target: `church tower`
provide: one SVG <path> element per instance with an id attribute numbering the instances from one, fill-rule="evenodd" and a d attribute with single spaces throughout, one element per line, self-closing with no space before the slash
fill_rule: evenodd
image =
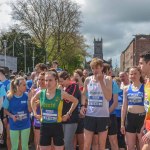
<path id="1" fill-rule="evenodd" d="M 102 37 L 100 41 L 99 38 L 97 41 L 94 37 L 94 53 L 93 57 L 97 57 L 101 59 L 103 59 L 103 51 L 102 46 L 103 42 L 102 41 Z"/>

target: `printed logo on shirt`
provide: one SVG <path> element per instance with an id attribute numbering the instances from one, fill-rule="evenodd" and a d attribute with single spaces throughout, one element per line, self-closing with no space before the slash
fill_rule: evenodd
<path id="1" fill-rule="evenodd" d="M 21 104 L 23 104 L 27 103 L 27 101 L 21 101 Z"/>
<path id="2" fill-rule="evenodd" d="M 127 95 L 129 102 L 134 103 L 141 103 L 143 100 L 143 93 L 141 92 L 137 92 L 139 93 L 130 93 Z"/>

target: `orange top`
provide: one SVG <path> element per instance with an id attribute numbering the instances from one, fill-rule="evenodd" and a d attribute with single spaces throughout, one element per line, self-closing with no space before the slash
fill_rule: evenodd
<path id="1" fill-rule="evenodd" d="M 145 121 L 146 125 L 146 129 L 149 130 L 150 130 L 150 81 L 148 81 L 145 85 L 145 97 L 144 104 L 146 112 L 147 112 L 146 115 Z"/>

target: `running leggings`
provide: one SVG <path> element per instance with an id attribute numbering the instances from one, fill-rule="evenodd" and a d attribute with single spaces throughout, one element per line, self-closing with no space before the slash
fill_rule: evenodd
<path id="1" fill-rule="evenodd" d="M 28 129 L 20 130 L 10 130 L 10 136 L 12 149 L 10 150 L 18 150 L 19 138 L 20 135 L 21 141 L 22 150 L 28 150 L 28 144 L 30 132 L 30 128 L 26 128 Z"/>

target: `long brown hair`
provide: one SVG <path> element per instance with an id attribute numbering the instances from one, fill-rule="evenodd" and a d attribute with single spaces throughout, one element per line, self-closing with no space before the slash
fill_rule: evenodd
<path id="1" fill-rule="evenodd" d="M 140 81 L 143 85 L 145 82 L 145 81 L 142 75 L 142 71 L 141 71 L 140 67 L 136 66 L 134 66 L 130 68 L 129 71 L 132 69 L 137 69 L 137 70 L 140 74 L 141 75 L 140 77 Z"/>
<path id="2" fill-rule="evenodd" d="M 25 80 L 25 78 L 23 77 L 18 77 L 14 79 L 11 81 L 10 87 L 10 91 L 9 89 L 7 96 L 9 100 L 12 98 L 17 91 L 17 85 L 18 87 L 21 83 L 21 80 Z"/>

